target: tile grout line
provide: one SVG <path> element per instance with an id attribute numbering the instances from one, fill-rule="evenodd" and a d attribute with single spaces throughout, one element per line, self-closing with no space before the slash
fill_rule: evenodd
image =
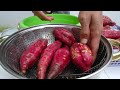
<path id="1" fill-rule="evenodd" d="M 106 71 L 104 69 L 104 71 L 107 76 L 109 80 L 110 78 Z"/>

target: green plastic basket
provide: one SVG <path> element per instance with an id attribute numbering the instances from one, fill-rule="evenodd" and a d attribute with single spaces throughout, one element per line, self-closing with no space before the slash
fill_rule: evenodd
<path id="1" fill-rule="evenodd" d="M 69 24 L 76 25 L 80 25 L 79 20 L 78 22 L 78 17 L 72 15 L 66 14 L 48 14 L 46 15 L 54 17 L 54 20 L 50 21 L 47 21 L 39 19 L 37 16 L 33 16 L 26 18 L 19 23 L 18 28 L 19 29 L 28 28 L 29 27 L 36 26 L 42 24 Z"/>

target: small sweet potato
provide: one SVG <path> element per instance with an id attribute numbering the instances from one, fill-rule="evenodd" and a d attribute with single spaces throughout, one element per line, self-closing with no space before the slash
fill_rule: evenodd
<path id="1" fill-rule="evenodd" d="M 41 53 L 43 49 L 47 47 L 47 45 L 48 41 L 45 39 L 40 39 L 36 41 L 29 46 L 23 53 L 20 58 L 20 66 L 21 72 L 25 74 L 28 69 L 32 67 L 35 63 L 37 63 L 38 60 Z"/>
<path id="2" fill-rule="evenodd" d="M 60 41 L 56 41 L 52 43 L 53 44 L 48 45 L 46 49 L 43 50 L 45 51 L 43 51 L 39 61 L 38 63 L 38 67 L 37 72 L 38 79 L 45 79 L 46 75 L 46 72 L 53 58 L 54 54 L 56 51 L 56 50 L 60 48 L 62 44 Z"/>

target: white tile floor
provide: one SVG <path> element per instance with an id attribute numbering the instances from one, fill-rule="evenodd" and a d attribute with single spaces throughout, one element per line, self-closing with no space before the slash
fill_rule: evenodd
<path id="1" fill-rule="evenodd" d="M 106 76 L 107 74 L 108 78 L 113 79 L 120 79 L 120 66 L 115 66 L 117 67 L 113 66 L 115 67 L 107 67 L 105 70 Z"/>
<path id="2" fill-rule="evenodd" d="M 99 75 L 91 78 L 92 79 L 120 79 L 120 66 L 118 67 L 109 67 L 109 66 L 103 70 Z"/>

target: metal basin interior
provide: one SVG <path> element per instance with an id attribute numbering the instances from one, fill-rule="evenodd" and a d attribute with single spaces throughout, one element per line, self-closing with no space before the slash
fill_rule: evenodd
<path id="1" fill-rule="evenodd" d="M 55 41 L 54 34 L 53 36 L 53 31 L 55 27 L 62 27 L 66 28 L 72 32 L 78 42 L 79 42 L 79 32 L 80 28 L 79 26 L 71 25 L 59 24 L 61 25 L 55 24 L 47 24 L 49 25 L 44 25 L 36 26 L 21 30 L 13 34 L 2 43 L 0 47 L 0 61 L 3 68 L 8 72 L 18 78 L 23 79 L 36 79 L 37 77 L 36 73 L 37 67 L 37 65 L 33 66 L 33 68 L 29 69 L 26 75 L 23 75 L 20 71 L 19 64 L 19 60 L 21 55 L 26 48 L 33 42 L 39 38 L 43 38 L 48 39 L 48 44 L 49 44 Z M 112 55 L 112 48 L 110 44 L 106 38 L 102 36 L 101 39 L 100 45 L 96 60 L 94 64 L 90 70 L 88 72 L 84 73 L 74 65 L 73 65 L 72 61 L 70 64 L 63 72 L 63 73 L 59 75 L 56 79 L 70 79 L 83 78 L 87 78 L 91 77 L 91 76 L 96 74 L 102 70 L 110 63 Z"/>

